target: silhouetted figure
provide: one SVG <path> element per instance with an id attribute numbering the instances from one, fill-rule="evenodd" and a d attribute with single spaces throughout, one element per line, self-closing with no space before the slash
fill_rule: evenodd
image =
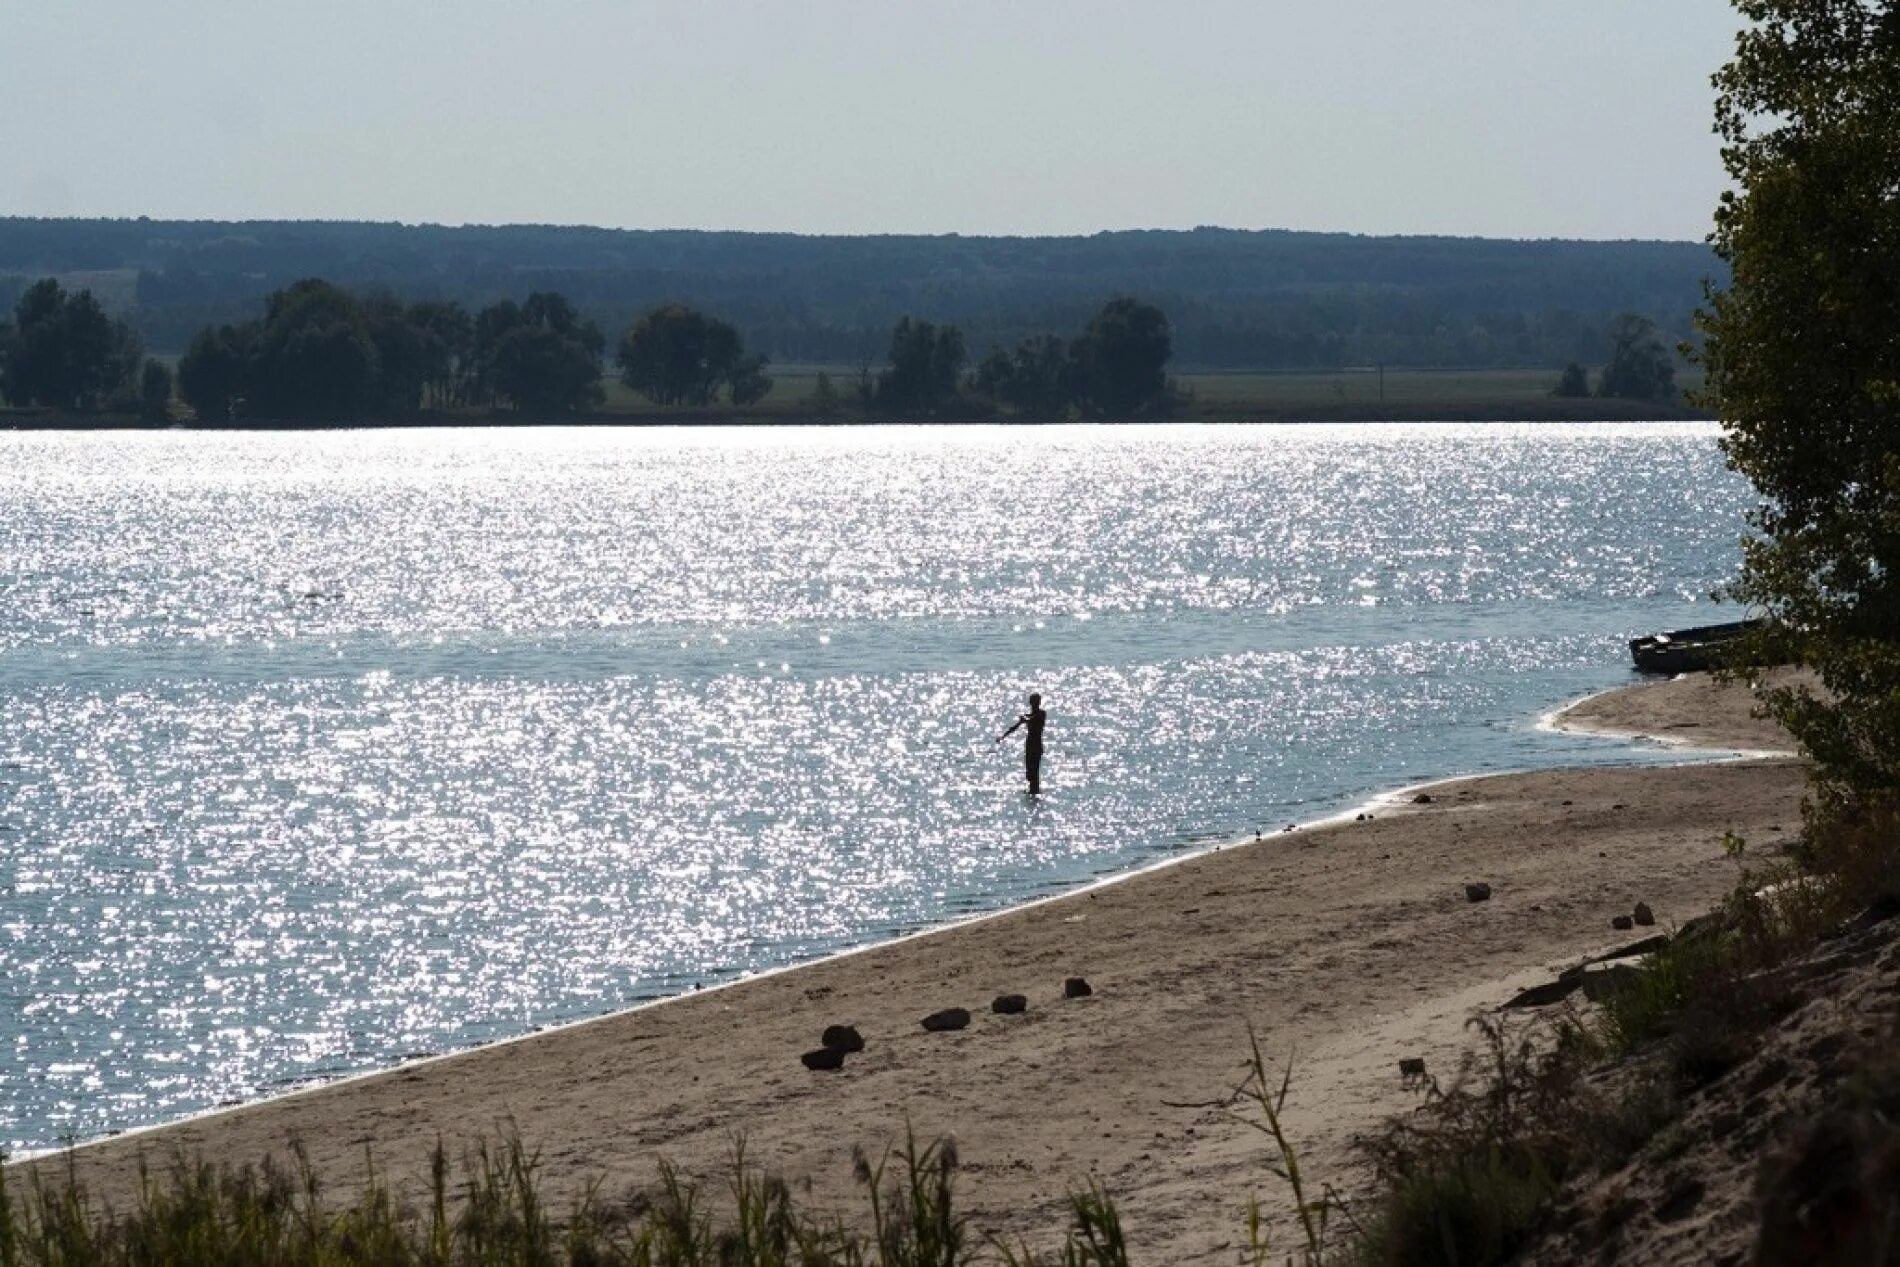
<path id="1" fill-rule="evenodd" d="M 1043 748 L 1043 731 L 1046 720 L 1046 714 L 1041 705 L 1040 693 L 1033 693 L 1028 696 L 1029 711 L 1018 718 L 995 742 L 999 743 L 1020 727 L 1027 726 L 1024 754 L 1026 775 L 1029 793 L 1036 796 L 1040 790 L 1040 765 Z"/>

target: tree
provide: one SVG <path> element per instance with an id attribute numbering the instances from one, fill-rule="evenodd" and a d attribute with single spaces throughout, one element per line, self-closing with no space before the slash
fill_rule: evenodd
<path id="1" fill-rule="evenodd" d="M 256 322 L 245 327 L 226 325 L 201 329 L 179 361 L 177 376 L 179 394 L 192 408 L 201 424 L 214 424 L 235 418 L 244 395 L 249 366 L 250 346 L 255 336 Z"/>
<path id="2" fill-rule="evenodd" d="M 768 360 L 761 354 L 741 358 L 726 375 L 726 383 L 731 403 L 736 406 L 748 406 L 761 400 L 770 392 L 774 381 L 763 372 Z"/>
<path id="3" fill-rule="evenodd" d="M 633 323 L 621 340 L 616 357 L 623 382 L 657 404 L 703 406 L 712 402 L 723 385 L 735 406 L 753 403 L 769 391 L 772 381 L 763 374 L 764 356 L 746 357 L 740 336 L 732 326 L 680 303 L 668 303 L 651 310 Z"/>
<path id="4" fill-rule="evenodd" d="M 162 426 L 170 421 L 170 407 L 173 390 L 173 373 L 163 362 L 148 359 L 144 363 L 139 382 L 139 404 L 141 421 Z"/>
<path id="5" fill-rule="evenodd" d="M 1611 350 L 1609 360 L 1599 377 L 1598 397 L 1644 400 L 1672 400 L 1676 395 L 1673 360 L 1658 335 L 1654 322 L 1640 314 L 1624 313 L 1614 318 L 1610 328 Z"/>
<path id="6" fill-rule="evenodd" d="M 597 405 L 601 399 L 600 377 L 604 338 L 593 322 L 582 319 L 567 298 L 555 292 L 534 292 L 518 307 L 506 300 L 477 315 L 475 341 L 479 378 L 496 397 L 510 402 L 517 412 L 544 415 L 570 413 Z"/>
<path id="7" fill-rule="evenodd" d="M 1172 332 L 1167 317 L 1159 308 L 1126 295 L 1109 300 L 1071 347 L 1077 402 L 1092 413 L 1116 416 L 1130 416 L 1164 407 L 1169 396 L 1165 367 L 1172 354 Z"/>
<path id="8" fill-rule="evenodd" d="M 472 388 L 474 324 L 466 309 L 456 302 L 424 302 L 411 305 L 406 316 L 410 324 L 419 331 L 422 341 L 423 388 L 425 404 L 451 407 L 466 404 Z"/>
<path id="9" fill-rule="evenodd" d="M 890 368 L 877 377 L 875 396 L 877 405 L 903 413 L 928 413 L 955 401 L 966 353 L 962 332 L 955 326 L 936 327 L 933 323 L 904 316 L 893 329 L 889 354 Z"/>
<path id="10" fill-rule="evenodd" d="M 380 380 L 381 364 L 368 313 L 354 295 L 322 279 L 306 278 L 267 296 L 265 318 L 253 337 L 244 375 L 244 395 L 252 411 L 261 417 L 348 421 L 373 413 L 383 404 Z"/>
<path id="11" fill-rule="evenodd" d="M 1076 399 L 1078 386 L 1076 368 L 1065 340 L 1052 335 L 1035 335 L 1023 340 L 1013 349 L 996 348 L 978 366 L 971 385 L 981 393 L 1012 407 L 1020 414 L 1035 418 L 1059 418 Z"/>
<path id="12" fill-rule="evenodd" d="M 821 417 L 831 417 L 838 412 L 841 402 L 841 397 L 828 373 L 821 370 L 816 375 L 813 387 L 805 402 L 811 411 Z"/>
<path id="13" fill-rule="evenodd" d="M 1552 395 L 1562 398 L 1584 398 L 1590 395 L 1587 373 L 1581 364 L 1573 361 L 1565 365 Z"/>
<path id="14" fill-rule="evenodd" d="M 1778 691 L 1772 703 L 1816 762 L 1816 808 L 1829 814 L 1900 795 L 1900 338 L 1900 194 L 1894 185 L 1900 128 L 1900 7 L 1896 0 L 1736 0 L 1746 21 L 1732 61 L 1717 74 L 1717 127 L 1732 184 L 1717 210 L 1712 242 L 1733 273 L 1728 289 L 1710 291 L 1702 322 L 1708 399 L 1727 423 L 1726 456 L 1760 493 L 1740 577 L 1730 593 L 1774 616 L 1782 649 L 1818 670 L 1823 692 Z"/>
<path id="15" fill-rule="evenodd" d="M 88 289 L 69 294 L 52 278 L 33 283 L 21 296 L 15 310 L 15 321 L 7 348 L 0 391 L 7 401 L 18 405 L 39 404 L 60 409 L 83 410 L 97 408 L 107 397 L 129 386 L 143 356 L 139 339 L 126 323 L 109 318 Z"/>

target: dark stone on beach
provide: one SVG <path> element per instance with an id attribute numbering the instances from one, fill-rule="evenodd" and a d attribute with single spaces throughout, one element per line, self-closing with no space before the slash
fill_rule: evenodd
<path id="1" fill-rule="evenodd" d="M 1019 994 L 1005 994 L 996 997 L 991 1004 L 993 1013 L 1009 1015 L 1024 1013 L 1027 1007 L 1027 1001 L 1026 996 Z"/>
<path id="2" fill-rule="evenodd" d="M 1434 798 L 1428 793 L 1421 792 L 1413 798 L 1413 803 L 1422 805 L 1433 803 Z"/>
<path id="3" fill-rule="evenodd" d="M 927 1031 L 938 1032 L 960 1030 L 968 1026 L 971 1020 L 971 1013 L 965 1008 L 947 1008 L 931 1014 L 923 1018 L 922 1025 Z"/>
<path id="4" fill-rule="evenodd" d="M 1627 931 L 1633 929 L 1635 921 L 1628 915 L 1620 915 L 1613 917 L 1611 922 L 1613 929 L 1620 931 Z"/>
<path id="5" fill-rule="evenodd" d="M 1656 921 L 1652 910 L 1646 903 L 1638 902 L 1635 906 L 1633 914 L 1633 921 L 1635 925 L 1648 927 L 1654 925 Z"/>
<path id="6" fill-rule="evenodd" d="M 821 1042 L 824 1047 L 847 1053 L 863 1051 L 865 1045 L 862 1037 L 855 1027 L 847 1025 L 830 1025 L 823 1031 Z"/>
<path id="7" fill-rule="evenodd" d="M 1399 1070 L 1402 1076 L 1409 1078 L 1420 1078 L 1425 1076 L 1426 1068 L 1425 1059 L 1416 1057 L 1402 1058 L 1399 1062 Z"/>
<path id="8" fill-rule="evenodd" d="M 827 1046 L 804 1053 L 800 1059 L 806 1068 L 814 1071 L 837 1070 L 843 1068 L 846 1051 L 840 1048 Z"/>
<path id="9" fill-rule="evenodd" d="M 1363 813 L 1359 813 L 1356 817 L 1355 822 L 1361 822 L 1365 821 L 1367 816 Z"/>
<path id="10" fill-rule="evenodd" d="M 1070 977 L 1064 981 L 1064 996 L 1071 999 L 1090 996 L 1093 992 L 1091 985 L 1083 977 Z"/>
<path id="11" fill-rule="evenodd" d="M 1478 882 L 1465 885 L 1465 894 L 1469 902 L 1475 903 L 1489 900 L 1492 895 L 1492 888 L 1488 883 Z"/>

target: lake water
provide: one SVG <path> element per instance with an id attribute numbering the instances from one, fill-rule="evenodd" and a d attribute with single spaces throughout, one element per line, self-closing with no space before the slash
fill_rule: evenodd
<path id="1" fill-rule="evenodd" d="M 589 1015 L 1015 903 L 1222 841 L 1341 810 L 1384 788 L 1437 776 L 1531 766 L 1655 760 L 1654 750 L 1540 730 L 1538 715 L 1578 695 L 1631 680 L 1623 639 L 1636 631 L 1714 617 L 1706 595 L 1734 571 L 1747 489 L 1722 466 L 1712 425 L 1659 424 L 720 430 L 529 429 L 268 434 L 0 434 L 0 1148 L 40 1148 Z M 1051 715 L 1043 798 L 1022 795 L 1019 748 L 990 743 L 1037 688 Z"/>

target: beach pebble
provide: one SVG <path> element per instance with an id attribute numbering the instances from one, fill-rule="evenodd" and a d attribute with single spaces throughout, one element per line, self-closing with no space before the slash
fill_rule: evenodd
<path id="1" fill-rule="evenodd" d="M 1071 999 L 1090 996 L 1093 992 L 1092 988 L 1088 981 L 1081 977 L 1070 977 L 1064 981 L 1064 996 Z"/>
<path id="2" fill-rule="evenodd" d="M 846 1025 L 830 1025 L 824 1030 L 821 1039 L 823 1047 L 848 1053 L 863 1051 L 865 1042 L 856 1027 Z"/>
<path id="3" fill-rule="evenodd" d="M 936 1032 L 960 1030 L 968 1026 L 971 1020 L 971 1013 L 965 1008 L 947 1008 L 923 1017 L 922 1024 L 927 1031 Z"/>
<path id="4" fill-rule="evenodd" d="M 1413 1057 L 1409 1058 L 1402 1058 L 1399 1062 L 1399 1070 L 1402 1076 L 1409 1078 L 1423 1077 L 1427 1069 L 1424 1058 Z"/>
<path id="5" fill-rule="evenodd" d="M 1634 924 L 1647 927 L 1655 924 L 1655 915 L 1647 903 L 1639 902 L 1634 906 L 1633 919 Z"/>
<path id="6" fill-rule="evenodd" d="M 1413 798 L 1413 804 L 1432 804 L 1434 799 L 1430 794 L 1421 792 Z"/>
<path id="7" fill-rule="evenodd" d="M 1620 931 L 1628 931 L 1634 927 L 1634 919 L 1628 915 L 1617 915 L 1611 921 L 1613 929 Z"/>
<path id="8" fill-rule="evenodd" d="M 1019 994 L 1004 994 L 996 997 L 992 1003 L 992 1012 L 999 1014 L 1019 1014 L 1025 1012 L 1027 1007 L 1027 1000 L 1025 995 Z"/>
<path id="9" fill-rule="evenodd" d="M 842 1069 L 846 1053 L 843 1049 L 826 1046 L 804 1053 L 800 1058 L 806 1068 L 814 1071 Z"/>
<path id="10" fill-rule="evenodd" d="M 1492 895 L 1492 888 L 1488 883 L 1479 882 L 1465 884 L 1465 894 L 1469 902 L 1476 903 L 1488 900 Z"/>

